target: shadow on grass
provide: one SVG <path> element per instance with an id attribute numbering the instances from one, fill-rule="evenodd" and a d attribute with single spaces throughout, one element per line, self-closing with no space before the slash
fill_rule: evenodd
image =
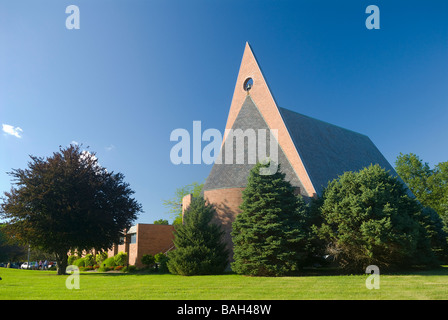
<path id="1" fill-rule="evenodd" d="M 398 271 L 386 273 L 383 274 L 398 275 L 410 275 L 431 276 L 448 276 L 448 265 L 444 265 L 436 268 L 415 267 L 415 268 L 398 272 Z"/>
<path id="2" fill-rule="evenodd" d="M 410 269 L 398 271 L 393 271 L 381 272 L 381 275 L 393 275 L 400 276 L 398 275 L 435 276 L 448 276 L 448 265 L 444 265 L 436 268 L 431 268 L 415 267 Z M 305 277 L 328 276 L 341 276 L 360 275 L 364 275 L 367 273 L 361 273 L 345 272 L 342 270 L 335 268 L 310 268 L 302 270 L 300 273 L 284 276 L 287 277 Z M 169 273 L 162 273 L 143 271 L 138 271 L 126 273 L 120 272 L 81 272 L 81 276 L 91 276 L 89 275 L 112 277 L 135 276 L 148 276 L 150 275 L 155 276 L 174 275 Z M 205 276 L 218 276 L 237 275 L 233 272 L 225 272 L 227 273 L 216 275 L 202 275 Z"/>
<path id="3" fill-rule="evenodd" d="M 407 269 L 395 270 L 384 270 L 382 271 L 380 267 L 380 273 L 383 275 L 409 275 L 432 276 L 436 275 L 443 276 L 443 275 L 448 276 L 448 265 L 442 265 L 438 267 L 430 267 L 414 266 Z M 346 271 L 336 268 L 329 268 L 321 267 L 319 268 L 307 268 L 298 273 L 292 276 L 305 276 L 339 276 L 360 275 L 367 274 L 363 272 L 354 272 Z"/>
<path id="4" fill-rule="evenodd" d="M 81 272 L 80 274 L 84 276 L 95 275 L 112 276 L 110 277 L 123 276 L 142 276 L 157 275 L 161 276 L 166 275 L 172 275 L 169 273 L 161 273 L 144 271 L 126 272 L 116 272 L 112 271 L 106 272 L 101 272 L 91 271 L 89 272 Z"/>

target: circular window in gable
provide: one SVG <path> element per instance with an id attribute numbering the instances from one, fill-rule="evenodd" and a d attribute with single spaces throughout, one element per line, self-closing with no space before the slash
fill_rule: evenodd
<path id="1" fill-rule="evenodd" d="M 252 88 L 253 84 L 253 79 L 249 77 L 249 78 L 246 79 L 243 85 L 243 89 L 247 92 Z"/>

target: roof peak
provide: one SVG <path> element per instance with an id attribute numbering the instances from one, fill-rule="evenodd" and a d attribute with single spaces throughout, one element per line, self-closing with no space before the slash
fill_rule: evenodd
<path id="1" fill-rule="evenodd" d="M 278 130 L 279 136 L 279 143 L 286 152 L 286 155 L 303 184 L 307 194 L 312 197 L 316 193 L 310 179 L 307 174 L 293 141 L 284 122 L 275 100 L 265 79 L 261 69 L 249 43 L 246 43 L 244 51 L 236 83 L 228 117 L 226 125 L 226 129 L 231 129 L 247 97 L 249 95 L 266 121 L 269 128 Z M 252 81 L 250 86 L 246 86 L 249 80 Z M 223 139 L 223 144 L 226 138 L 226 132 Z"/>

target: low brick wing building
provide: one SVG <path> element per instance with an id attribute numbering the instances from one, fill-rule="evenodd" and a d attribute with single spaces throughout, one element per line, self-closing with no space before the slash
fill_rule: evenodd
<path id="1" fill-rule="evenodd" d="M 165 253 L 174 248 L 173 240 L 174 238 L 174 226 L 170 225 L 150 224 L 136 224 L 129 229 L 125 235 L 121 239 L 119 244 L 114 245 L 112 249 L 108 251 L 108 256 L 113 256 L 120 252 L 124 252 L 128 253 L 129 261 L 128 260 L 129 265 L 134 265 L 138 267 L 143 267 L 141 260 L 142 256 L 146 254 L 154 255 L 158 253 Z"/>

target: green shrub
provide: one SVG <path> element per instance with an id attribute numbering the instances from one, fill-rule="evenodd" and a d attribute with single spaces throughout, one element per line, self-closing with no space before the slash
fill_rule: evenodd
<path id="1" fill-rule="evenodd" d="M 74 265 L 78 267 L 85 267 L 85 258 L 79 258 L 77 259 L 73 262 L 73 266 Z"/>
<path id="2" fill-rule="evenodd" d="M 108 253 L 104 251 L 97 253 L 95 257 L 96 262 L 98 265 L 102 265 L 102 262 L 108 258 Z"/>
<path id="3" fill-rule="evenodd" d="M 123 266 L 127 264 L 128 260 L 128 254 L 124 252 L 119 252 L 118 254 L 114 256 L 114 260 L 115 266 Z"/>
<path id="4" fill-rule="evenodd" d="M 155 261 L 155 257 L 150 254 L 144 254 L 141 259 L 142 264 L 143 264 L 148 268 L 154 265 Z"/>
<path id="5" fill-rule="evenodd" d="M 84 258 L 84 264 L 86 267 L 91 266 L 93 267 L 95 263 L 95 260 L 92 254 L 87 254 Z"/>
<path id="6" fill-rule="evenodd" d="M 100 272 L 106 272 L 112 270 L 113 270 L 114 267 L 109 267 L 103 266 L 97 269 L 99 273 Z"/>
<path id="7" fill-rule="evenodd" d="M 122 272 L 135 272 L 137 269 L 135 265 L 131 265 L 123 267 Z"/>
<path id="8" fill-rule="evenodd" d="M 84 267 L 79 267 L 79 270 L 82 271 L 90 271 L 95 269 L 91 266 L 86 266 Z"/>
<path id="9" fill-rule="evenodd" d="M 102 262 L 102 263 L 100 267 L 100 269 L 104 267 L 111 268 L 115 267 L 116 265 L 114 259 L 114 257 L 110 257 L 106 259 Z"/>
<path id="10" fill-rule="evenodd" d="M 68 265 L 73 265 L 76 260 L 79 259 L 79 256 L 75 255 L 69 255 L 67 261 L 68 261 Z"/>
<path id="11" fill-rule="evenodd" d="M 157 262 L 158 267 L 158 271 L 161 273 L 165 273 L 169 272 L 167 265 L 169 258 L 163 253 L 159 253 L 154 256 L 154 257 L 156 264 Z"/>

